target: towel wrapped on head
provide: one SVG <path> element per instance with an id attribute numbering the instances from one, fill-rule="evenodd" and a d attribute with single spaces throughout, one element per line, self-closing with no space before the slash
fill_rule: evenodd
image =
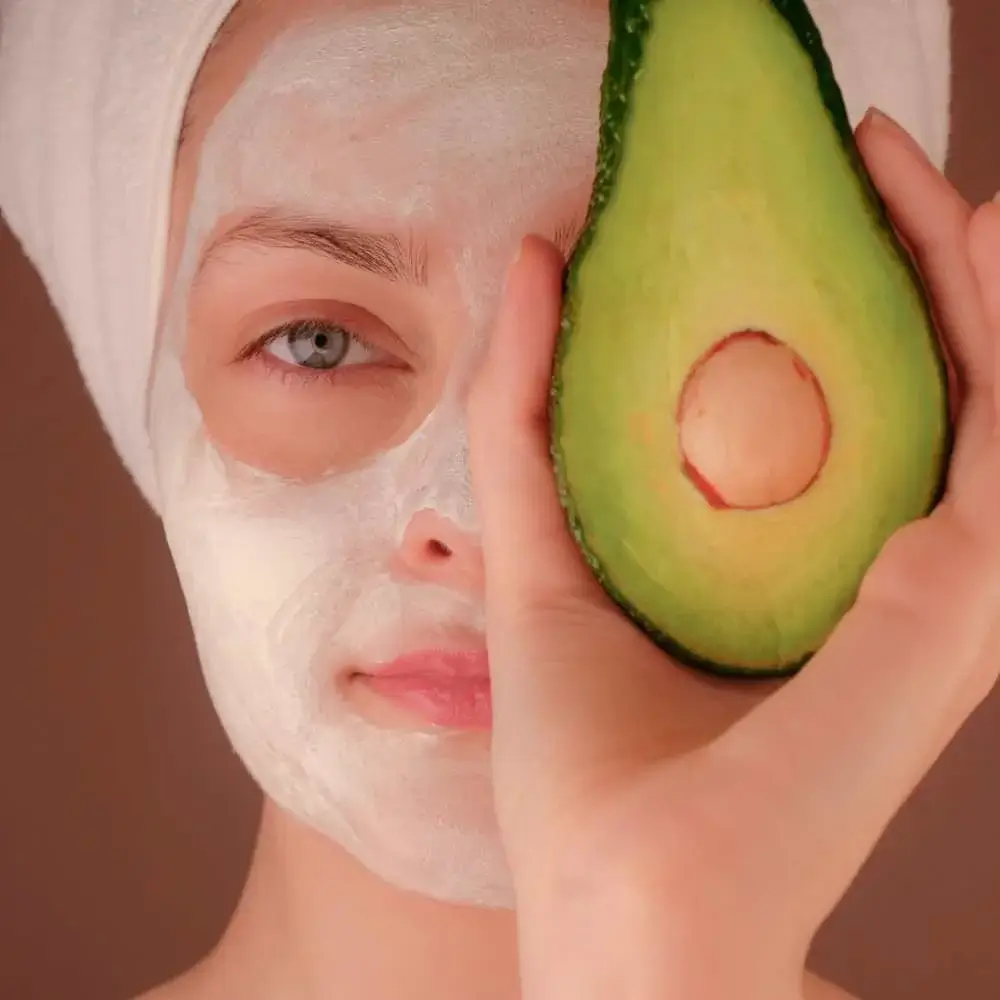
<path id="1" fill-rule="evenodd" d="M 237 0 L 0 0 L 0 208 L 41 276 L 65 326 L 84 378 L 116 449 L 148 501 L 157 508 L 155 480 L 145 419 L 147 388 L 162 288 L 175 148 L 190 88 L 206 51 Z M 854 122 L 874 103 L 910 130 L 938 165 L 943 165 L 948 145 L 950 84 L 950 14 L 948 0 L 808 0 L 826 40 Z"/>
<path id="2" fill-rule="evenodd" d="M 79 366 L 116 449 L 147 499 L 156 507 L 154 469 L 145 427 L 146 390 L 162 285 L 175 148 L 191 86 L 206 51 L 237 0 L 0 0 L 0 209 L 42 278 L 70 337 Z"/>

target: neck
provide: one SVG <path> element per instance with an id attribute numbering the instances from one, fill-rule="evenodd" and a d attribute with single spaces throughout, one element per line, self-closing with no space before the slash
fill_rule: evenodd
<path id="1" fill-rule="evenodd" d="M 436 1000 L 515 1000 L 518 996 L 515 920 L 512 912 L 446 904 L 397 889 L 373 875 L 333 842 L 300 824 L 270 802 L 266 803 L 260 833 L 245 892 L 222 942 L 196 973 L 204 987 L 197 992 L 206 997 L 238 995 L 246 1000 Z"/>

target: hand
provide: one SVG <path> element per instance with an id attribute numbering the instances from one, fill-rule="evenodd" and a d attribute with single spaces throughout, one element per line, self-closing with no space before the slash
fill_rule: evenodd
<path id="1" fill-rule="evenodd" d="M 930 291 L 960 388 L 958 435 L 946 498 L 932 515 L 894 534 L 865 579 L 856 604 L 805 670 L 786 683 L 719 681 L 675 665 L 627 621 L 596 584 L 565 527 L 549 456 L 546 410 L 564 261 L 550 244 L 529 238 L 511 272 L 491 350 L 469 400 L 474 488 L 483 521 L 490 654 L 494 693 L 494 767 L 497 811 L 516 886 L 525 1000 L 683 997 L 687 1000 L 795 1000 L 807 995 L 805 963 L 814 934 L 845 892 L 888 823 L 996 680 L 1000 659 L 1000 205 L 990 203 L 973 212 L 898 126 L 876 114 L 858 129 L 861 152 Z"/>

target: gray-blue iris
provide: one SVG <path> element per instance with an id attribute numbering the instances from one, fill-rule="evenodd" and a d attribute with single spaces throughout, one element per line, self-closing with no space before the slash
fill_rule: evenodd
<path id="1" fill-rule="evenodd" d="M 334 368 L 342 362 L 351 344 L 351 339 L 349 333 L 338 326 L 311 321 L 303 321 L 292 326 L 285 334 L 290 353 L 296 363 L 308 368 L 323 369 Z"/>

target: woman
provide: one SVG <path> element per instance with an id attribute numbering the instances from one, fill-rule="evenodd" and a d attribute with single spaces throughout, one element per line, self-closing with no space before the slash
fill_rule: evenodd
<path id="1" fill-rule="evenodd" d="M 7 0 L 0 54 L 0 122 L 17 152 L 0 165 L 1 203 L 51 289 L 112 439 L 162 522 L 183 585 L 209 689 L 230 739 L 267 798 L 248 887 L 221 943 L 197 968 L 152 994 L 162 1000 L 352 997 L 601 998 L 608 996 L 833 1000 L 846 994 L 804 971 L 809 943 L 895 811 L 994 681 L 1000 589 L 1000 461 L 995 346 L 1000 320 L 1000 208 L 967 206 L 938 172 L 948 133 L 945 5 L 816 4 L 857 123 L 869 105 L 882 104 L 921 140 L 876 112 L 860 122 L 859 144 L 932 293 L 961 384 L 960 437 L 947 500 L 932 517 L 898 533 L 873 569 L 856 606 L 808 669 L 787 684 L 720 684 L 671 664 L 610 607 L 569 542 L 553 488 L 543 420 L 564 260 L 586 213 L 596 139 L 596 92 L 607 48 L 604 2 L 300 0 L 181 2 Z M 59 158 L 36 139 L 45 113 L 59 115 L 77 146 Z"/>

